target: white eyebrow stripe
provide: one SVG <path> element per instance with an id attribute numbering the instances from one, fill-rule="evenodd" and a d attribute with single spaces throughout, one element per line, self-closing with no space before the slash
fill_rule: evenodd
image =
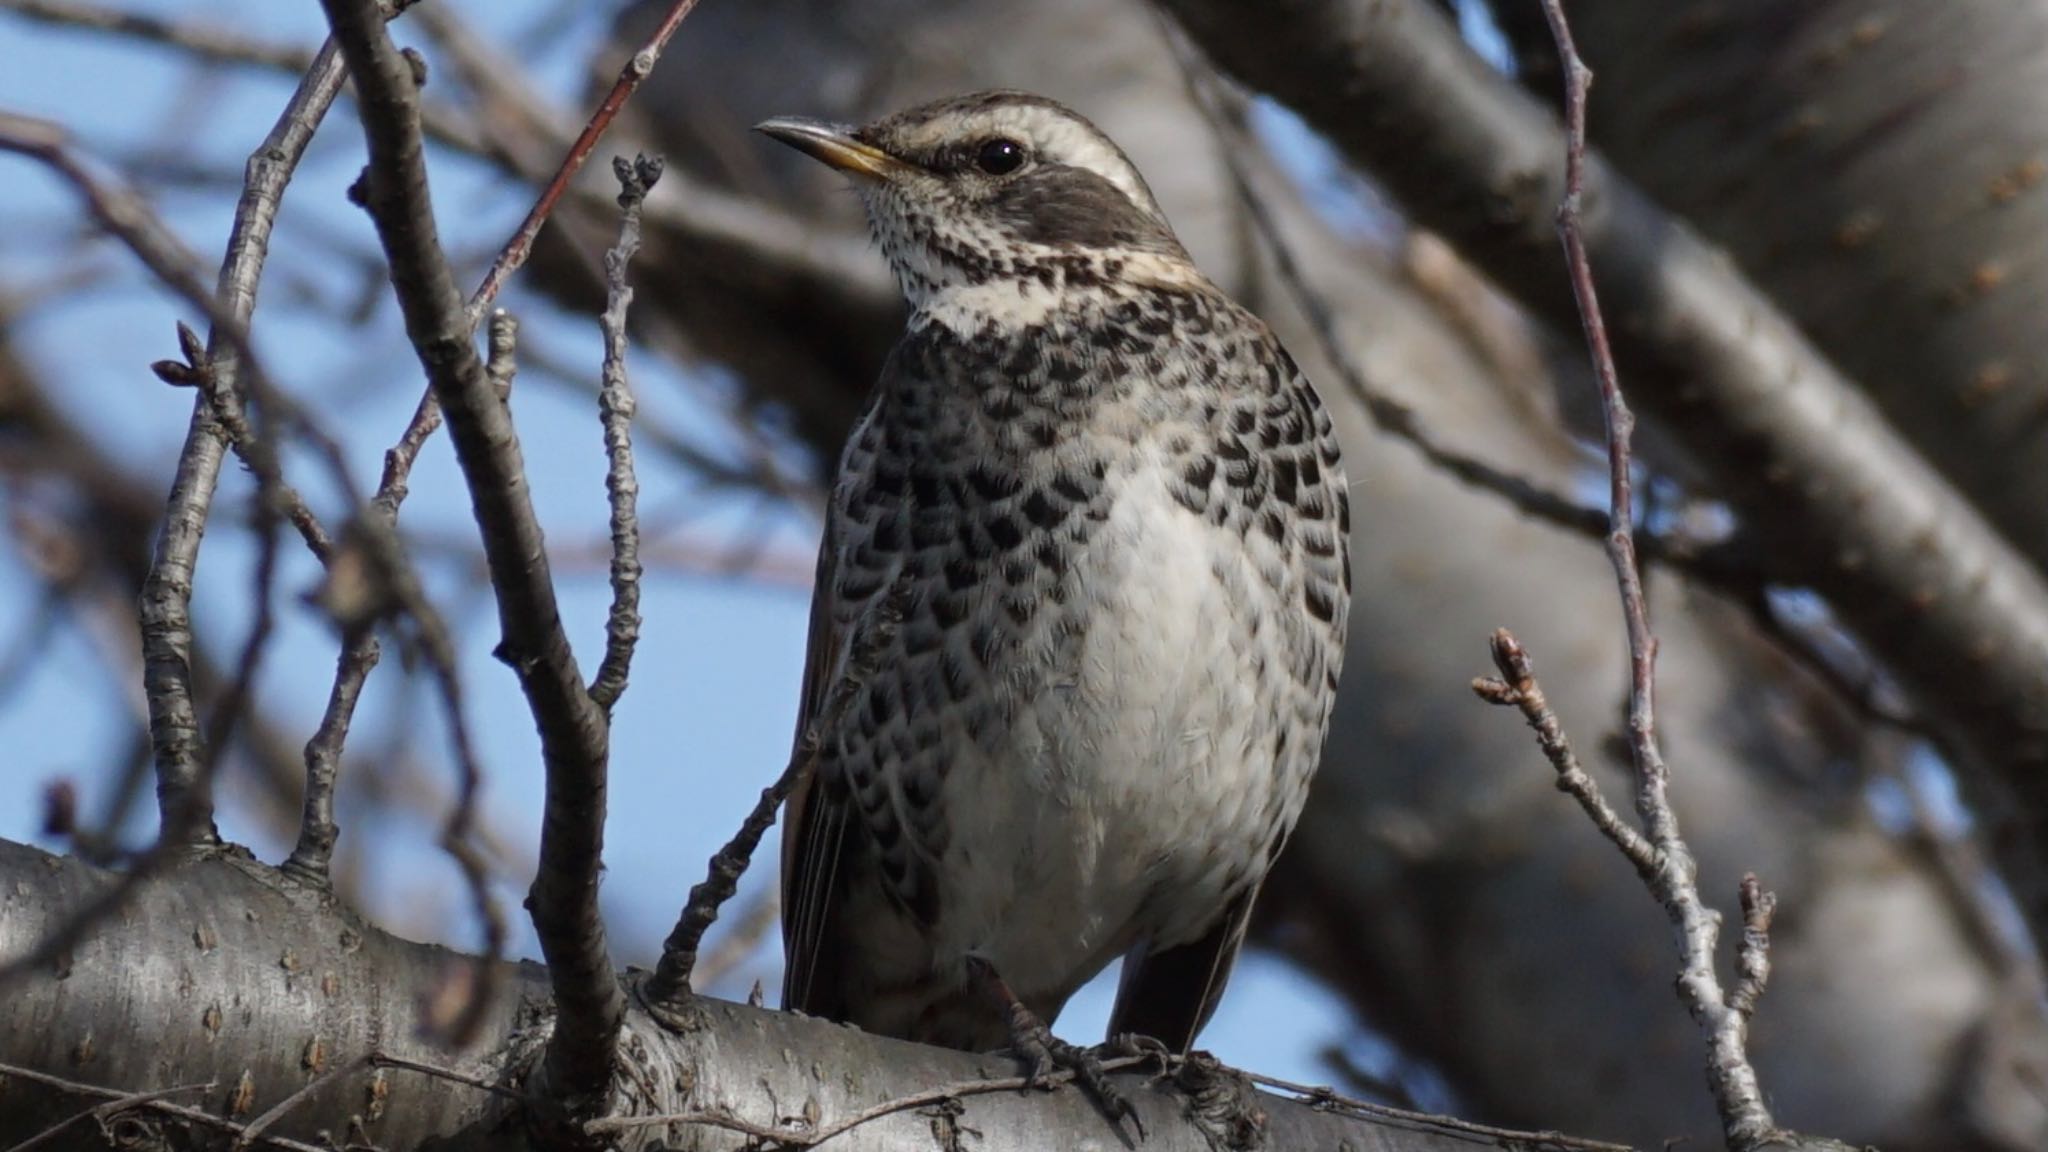
<path id="1" fill-rule="evenodd" d="M 1131 163 L 1107 139 L 1078 122 L 1047 108 L 1031 105 L 997 108 L 990 117 L 991 126 L 998 132 L 1013 133 L 1029 143 L 1036 152 L 1049 161 L 1089 171 L 1112 184 L 1133 203 L 1156 217 L 1163 214 Z"/>

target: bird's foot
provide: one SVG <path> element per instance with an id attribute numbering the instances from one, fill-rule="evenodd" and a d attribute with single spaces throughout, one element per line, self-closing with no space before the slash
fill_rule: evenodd
<path id="1" fill-rule="evenodd" d="M 1026 1067 L 1025 1079 L 1028 1086 L 1052 1086 L 1047 1082 L 1059 1071 L 1067 1071 L 1115 1127 L 1128 1121 L 1141 1141 L 1146 1135 L 1144 1124 L 1129 1099 L 1109 1079 L 1103 1065 L 1103 1050 L 1074 1045 L 1053 1035 L 1047 1026 L 1020 1004 L 1012 1008 L 1010 1019 L 1012 1048 Z"/>
<path id="2" fill-rule="evenodd" d="M 969 960 L 978 980 L 1002 1003 L 1012 1051 L 1025 1067 L 1025 1086 L 1052 1088 L 1054 1076 L 1063 1071 L 1070 1074 L 1118 1131 L 1127 1120 L 1141 1141 L 1147 1136 L 1146 1129 L 1130 1100 L 1110 1081 L 1103 1065 L 1104 1050 L 1085 1048 L 1064 1041 L 1055 1036 L 1041 1018 L 1019 999 L 991 965 L 977 957 Z M 1112 1057 L 1120 1051 L 1107 1051 Z"/>
<path id="3" fill-rule="evenodd" d="M 1167 1044 L 1153 1037 L 1131 1032 L 1111 1035 L 1099 1051 L 1108 1056 L 1147 1061 L 1157 1066 L 1150 1082 L 1156 1084 L 1173 1077 L 1177 1056 Z"/>

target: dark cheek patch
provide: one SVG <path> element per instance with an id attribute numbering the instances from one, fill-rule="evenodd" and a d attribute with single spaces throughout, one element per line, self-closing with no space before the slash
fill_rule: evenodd
<path id="1" fill-rule="evenodd" d="M 1121 247 L 1162 250 L 1172 248 L 1175 242 L 1163 226 L 1131 202 L 1118 188 L 1093 172 L 1057 165 L 1044 167 L 998 186 L 988 202 L 991 215 L 1019 239 L 1039 245 L 1085 248 Z"/>

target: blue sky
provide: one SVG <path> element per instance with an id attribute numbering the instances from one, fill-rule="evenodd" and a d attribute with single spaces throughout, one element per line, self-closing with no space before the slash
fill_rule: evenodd
<path id="1" fill-rule="evenodd" d="M 653 574 L 644 592 L 644 629 L 629 690 L 615 718 L 606 900 L 620 961 L 649 962 L 691 883 L 781 766 L 788 750 L 804 642 L 806 591 L 772 583 Z M 0 250 L 0 299 L 32 301 L 15 326 L 19 350 L 136 477 L 167 488 L 191 398 L 155 381 L 147 363 L 174 354 L 172 320 L 197 318 L 150 285 L 120 250 L 97 244 L 85 266 L 108 273 L 100 287 L 61 302 L 34 303 L 39 289 L 76 272 L 76 208 L 68 193 L 28 161 L 0 156 L 0 216 L 20 239 Z M 285 79 L 237 68 L 199 75 L 154 49 L 0 16 L 0 109 L 61 120 L 111 172 L 164 157 L 209 161 L 230 172 L 261 138 L 290 91 Z M 58 777 L 77 782 L 91 812 L 125 750 L 139 687 L 112 675 L 92 628 L 63 627 L 33 667 L 0 696 L 0 836 L 36 842 L 41 790 Z M 275 374 L 346 444 L 356 475 L 369 478 L 418 397 L 421 379 L 384 292 L 369 324 L 259 304 L 255 335 Z M 558 557 L 558 593 L 586 675 L 596 664 L 609 592 L 600 567 L 559 559 L 604 534 L 603 460 L 594 405 L 540 382 L 516 387 L 514 405 L 542 518 Z M 458 632 L 491 822 L 531 851 L 543 781 L 532 724 L 510 672 L 489 657 L 497 626 L 488 600 L 430 564 L 430 589 Z M 1356 1031 L 1345 1006 L 1276 959 L 1250 955 L 1203 1042 L 1229 1062 L 1313 1083 L 1330 1075 L 1316 1053 Z M 369 249 L 370 227 L 341 195 L 362 161 L 353 108 L 343 103 L 330 116 L 285 203 L 266 300 L 302 285 L 343 300 L 362 277 L 325 248 Z M 375 874 L 370 912 L 466 947 L 477 943 L 457 876 L 434 848 L 433 822 L 343 823 Z M 331 679 L 336 643 L 319 618 L 296 601 L 318 570 L 291 546 L 278 591 L 282 625 L 259 691 L 263 705 L 309 735 Z M 514 227 L 531 194 L 477 163 L 437 156 L 432 175 L 446 242 L 471 271 Z M 643 456 L 643 516 L 727 539 L 764 528 L 776 548 L 807 552 L 814 528 L 796 514 L 686 490 L 669 471 Z M 249 623 L 251 546 L 239 531 L 215 531 L 203 550 L 195 615 L 219 653 L 232 652 Z M 439 714 L 415 700 L 388 653 L 359 712 L 360 741 L 394 715 L 406 724 L 391 751 L 421 759 L 428 776 L 452 780 Z M 322 30 L 312 0 L 126 0 L 124 8 L 202 20 L 312 46 Z M 644 415 L 718 447 L 717 381 L 691 378 L 637 348 L 631 364 Z M 445 437 L 422 456 L 402 523 L 416 538 L 474 540 Z M 506 299 L 535 343 L 595 374 L 600 349 L 594 320 L 563 315 L 515 287 Z M 224 247 L 232 196 L 207 189 L 158 191 L 155 205 L 209 268 Z M 569 106 L 599 21 L 584 18 L 522 59 Z M 13 549 L 0 548 L 0 651 L 34 623 L 40 583 Z M 552 6 L 529 0 L 453 4 L 506 47 Z M 248 783 L 231 776 L 222 785 L 222 829 L 274 862 L 287 851 L 237 799 Z M 1076 1040 L 1099 1033 L 1113 987 L 1113 972 L 1077 998 L 1058 1029 Z M 294 453 L 286 465 L 331 522 L 340 508 L 309 461 Z M 774 988 L 774 948 L 717 991 L 739 996 L 757 975 Z M 225 477 L 220 515 L 241 516 L 250 487 L 238 471 Z M 773 882 L 777 846 L 771 836 L 740 896 Z M 516 951 L 533 952 L 512 887 L 500 899 L 517 926 Z M 1367 1041 L 1352 1051 L 1369 1068 L 1387 1059 Z"/>

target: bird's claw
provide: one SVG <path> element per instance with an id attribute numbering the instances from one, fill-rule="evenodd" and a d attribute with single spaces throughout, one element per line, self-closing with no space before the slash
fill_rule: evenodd
<path id="1" fill-rule="evenodd" d="M 1056 1086 L 1051 1079 L 1060 1071 L 1068 1071 L 1112 1125 L 1120 1128 L 1126 1120 L 1141 1141 L 1148 1135 L 1145 1125 L 1128 1097 L 1110 1081 L 1103 1065 L 1104 1050 L 1084 1048 L 1059 1039 L 1035 1016 L 1012 1011 L 1012 1049 L 1025 1067 L 1026 1087 L 1050 1089 Z M 1109 1055 L 1119 1055 L 1120 1051 L 1108 1051 Z"/>

